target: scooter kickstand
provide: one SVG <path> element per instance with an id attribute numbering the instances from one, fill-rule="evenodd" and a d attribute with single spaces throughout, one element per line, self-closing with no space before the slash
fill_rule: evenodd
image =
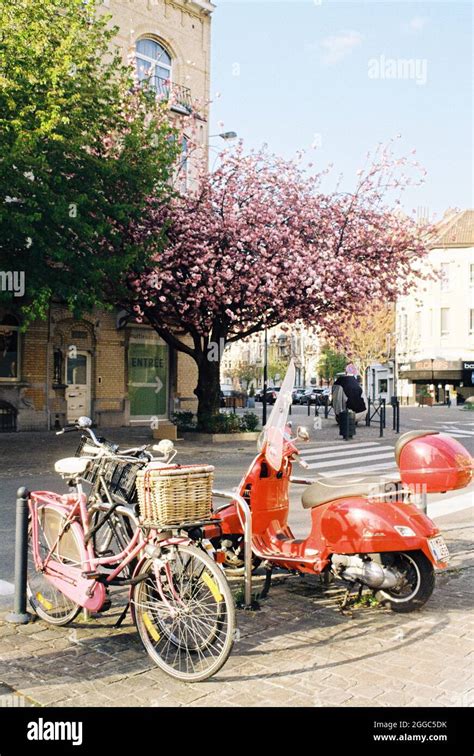
<path id="1" fill-rule="evenodd" d="M 270 591 L 272 574 L 273 570 L 273 566 L 271 563 L 267 563 L 264 565 L 265 569 L 265 580 L 263 588 L 261 593 L 259 596 L 260 599 L 265 599 Z"/>
<path id="2" fill-rule="evenodd" d="M 352 591 L 352 587 L 349 587 L 346 591 L 342 602 L 340 606 L 339 611 L 343 614 L 351 614 L 352 616 L 352 611 L 350 607 L 348 607 L 350 596 L 351 598 Z"/>

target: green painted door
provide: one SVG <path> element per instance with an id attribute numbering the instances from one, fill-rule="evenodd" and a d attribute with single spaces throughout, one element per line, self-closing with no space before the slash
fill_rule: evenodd
<path id="1" fill-rule="evenodd" d="M 136 340 L 132 338 L 129 343 L 128 362 L 130 413 L 132 419 L 142 419 L 148 421 L 153 417 L 166 417 L 168 410 L 168 369 L 169 361 L 168 348 L 165 344 L 143 338 Z"/>

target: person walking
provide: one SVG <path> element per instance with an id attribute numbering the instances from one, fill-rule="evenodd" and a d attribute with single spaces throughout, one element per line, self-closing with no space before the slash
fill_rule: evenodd
<path id="1" fill-rule="evenodd" d="M 364 419 L 367 411 L 367 407 L 362 388 L 361 382 L 357 379 L 352 365 L 347 365 L 345 373 L 338 373 L 333 388 L 333 406 L 337 423 L 339 419 L 340 412 L 347 409 L 352 410 L 355 414 L 356 423 Z"/>

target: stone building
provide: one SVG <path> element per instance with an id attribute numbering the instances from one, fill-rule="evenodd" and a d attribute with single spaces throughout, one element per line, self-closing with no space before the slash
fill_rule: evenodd
<path id="1" fill-rule="evenodd" d="M 462 399 L 474 395 L 474 210 L 466 210 L 459 212 L 448 212 L 439 226 L 436 239 L 429 254 L 429 262 L 438 275 L 436 280 L 424 282 L 414 294 L 400 298 L 397 304 L 397 338 L 398 394 L 404 402 L 417 402 L 423 397 L 424 402 L 445 402 L 448 396 L 458 395 Z"/>
<path id="2" fill-rule="evenodd" d="M 166 425 L 171 412 L 178 408 L 196 409 L 196 399 L 193 393 L 197 380 L 195 364 L 188 356 L 172 351 L 149 327 L 126 321 L 122 313 L 97 311 L 76 320 L 58 303 L 52 303 L 47 320 L 32 324 L 23 334 L 18 316 L 12 311 L 0 310 L 0 430 L 26 430 L 51 428 L 72 421 L 81 415 L 90 415 L 99 426 L 113 426 L 133 424 Z M 198 100 L 205 113 L 209 95 L 211 16 L 214 6 L 206 0 L 104 0 L 102 11 L 111 14 L 113 24 L 119 28 L 114 42 L 119 46 L 125 62 L 135 56 L 139 78 L 148 78 L 160 94 L 169 97 L 172 108 L 184 119 L 192 118 L 192 102 Z M 207 160 L 208 124 L 204 116 L 193 129 L 193 136 L 202 147 L 198 159 Z M 193 179 L 193 164 L 189 160 L 190 165 L 180 189 L 185 190 Z"/>
<path id="3" fill-rule="evenodd" d="M 267 329 L 267 363 L 269 367 L 269 385 L 279 385 L 284 376 L 289 359 L 293 359 L 295 366 L 295 387 L 305 387 L 319 382 L 318 365 L 320 354 L 320 345 L 318 337 L 312 330 L 305 327 L 300 323 L 288 325 L 284 324 Z M 263 368 L 265 357 L 265 333 L 261 331 L 243 340 L 229 344 L 224 351 L 221 368 L 221 381 L 224 386 L 235 388 L 248 388 L 252 385 L 256 388 L 263 387 Z M 244 376 L 251 379 L 246 380 Z M 249 365 L 252 369 L 248 370 Z"/>

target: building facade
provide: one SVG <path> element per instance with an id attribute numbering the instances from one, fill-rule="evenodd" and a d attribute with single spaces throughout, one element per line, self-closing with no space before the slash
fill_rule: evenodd
<path id="1" fill-rule="evenodd" d="M 398 380 L 397 393 L 404 403 L 426 402 L 430 403 L 443 402 L 458 396 L 461 401 L 474 393 L 474 210 L 448 213 L 440 224 L 435 243 L 429 254 L 429 261 L 437 275 L 436 280 L 423 282 L 415 293 L 400 299 L 397 304 L 397 352 Z"/>
<path id="2" fill-rule="evenodd" d="M 267 349 L 268 385 L 280 385 L 286 371 L 286 366 L 293 358 L 296 372 L 295 387 L 304 387 L 314 384 L 318 381 L 317 370 L 320 353 L 319 338 L 309 329 L 300 324 L 282 325 L 267 329 Z M 248 389 L 252 384 L 255 388 L 263 386 L 263 367 L 265 359 L 265 332 L 262 331 L 243 340 L 228 345 L 224 352 L 221 367 L 221 382 L 224 387 Z"/>
<path id="3" fill-rule="evenodd" d="M 47 320 L 32 324 L 23 334 L 19 316 L 14 311 L 0 310 L 0 430 L 28 430 L 53 428 L 73 421 L 81 415 L 89 415 L 100 426 L 144 424 L 157 428 L 177 409 L 195 409 L 198 404 L 193 392 L 197 382 L 197 370 L 192 359 L 169 348 L 149 327 L 127 321 L 122 313 L 95 311 L 76 321 L 60 303 L 52 303 Z M 214 6 L 206 0 L 104 0 L 100 12 L 111 13 L 113 25 L 119 27 L 114 42 L 120 48 L 124 62 L 135 59 L 138 77 L 149 81 L 159 94 L 170 100 L 170 107 L 184 119 L 189 119 L 190 129 L 198 147 L 194 160 L 207 160 L 208 126 L 206 115 L 209 96 L 211 16 Z M 189 159 L 179 187 L 184 192 L 193 182 L 193 159 Z M 200 117 L 193 120 L 193 104 L 199 102 Z"/>

